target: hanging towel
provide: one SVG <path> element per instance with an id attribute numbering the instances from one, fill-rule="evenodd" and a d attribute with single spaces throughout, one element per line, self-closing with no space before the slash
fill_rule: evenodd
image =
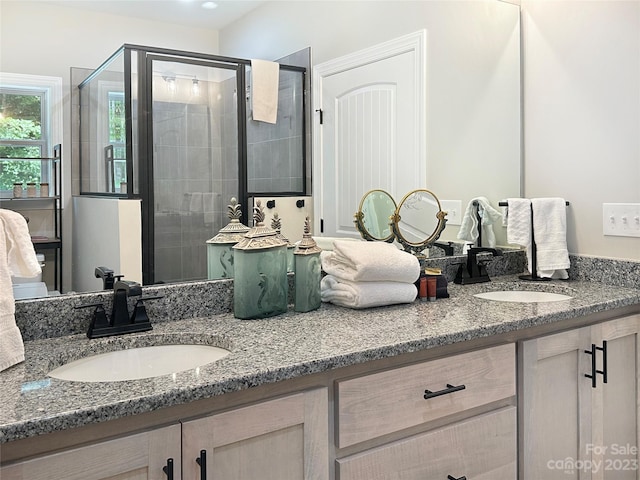
<path id="1" fill-rule="evenodd" d="M 410 303 L 414 301 L 417 295 L 417 289 L 414 284 L 410 283 L 394 282 L 351 282 L 337 278 L 331 275 L 326 275 L 321 282 L 321 301 L 328 302 L 341 306 L 357 309 L 404 303 Z"/>
<path id="2" fill-rule="evenodd" d="M 559 278 L 564 279 L 568 278 L 567 270 L 570 265 L 566 239 L 566 202 L 564 198 L 535 198 L 531 200 L 533 212 L 533 225 L 534 239 L 537 251 L 537 275 L 544 278 Z"/>
<path id="3" fill-rule="evenodd" d="M 470 201 L 465 211 L 457 237 L 458 239 L 475 244 L 479 236 L 477 212 L 481 218 L 480 225 L 485 245 L 481 246 L 495 247 L 496 241 L 493 225 L 496 221 L 501 220 L 502 214 L 492 206 L 486 197 L 477 197 Z M 477 206 L 473 204 L 476 202 Z"/>
<path id="4" fill-rule="evenodd" d="M 345 280 L 356 282 L 360 281 L 397 282 L 413 283 L 418 279 L 420 272 L 419 260 L 412 254 L 400 250 L 392 244 L 381 242 L 357 242 L 341 240 L 334 240 L 334 250 L 322 257 L 322 267 L 325 272 Z"/>
<path id="5" fill-rule="evenodd" d="M 251 84 L 252 116 L 253 120 L 275 124 L 277 117 L 278 96 L 279 82 L 279 63 L 262 60 L 253 59 L 251 62 Z"/>
<path id="6" fill-rule="evenodd" d="M 507 203 L 508 214 L 507 221 L 507 243 L 518 245 L 525 247 L 528 261 L 528 270 L 531 274 L 532 263 L 531 262 L 531 245 L 532 231 L 531 214 L 531 200 L 518 198 L 508 198 Z"/>
<path id="7" fill-rule="evenodd" d="M 0 209 L 0 371 L 18 363 L 24 361 L 24 347 L 21 335 L 15 321 L 15 303 L 12 286 L 11 275 L 29 278 L 37 276 L 41 271 L 30 237 L 26 220 L 19 213 L 8 210 Z"/>

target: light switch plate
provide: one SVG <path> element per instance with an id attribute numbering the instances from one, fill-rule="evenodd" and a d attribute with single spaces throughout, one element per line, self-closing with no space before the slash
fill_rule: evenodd
<path id="1" fill-rule="evenodd" d="M 640 237 L 640 203 L 605 203 L 603 206 L 603 235 L 608 236 Z"/>
<path id="2" fill-rule="evenodd" d="M 447 213 L 446 220 L 447 218 L 447 225 L 461 225 L 462 218 L 463 214 L 462 209 L 462 200 L 440 200 L 441 209 Z"/>

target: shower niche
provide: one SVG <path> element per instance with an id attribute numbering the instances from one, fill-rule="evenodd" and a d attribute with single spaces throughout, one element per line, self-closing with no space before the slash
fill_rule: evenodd
<path id="1" fill-rule="evenodd" d="M 83 197 L 102 200 L 117 205 L 124 200 L 138 202 L 140 210 L 139 246 L 134 238 L 127 238 L 126 227 L 119 226 L 122 249 L 128 244 L 139 249 L 140 277 L 143 284 L 152 284 L 207 279 L 206 241 L 228 222 L 227 205 L 231 197 L 237 197 L 242 205 L 245 225 L 250 212 L 249 199 L 255 197 L 305 195 L 310 188 L 307 108 L 309 52 L 305 50 L 280 60 L 278 115 L 275 125 L 254 121 L 251 117 L 251 61 L 243 59 L 125 44 L 79 84 L 80 149 L 78 167 L 74 172 L 79 191 L 73 203 L 83 202 Z M 110 267 L 117 271 L 125 253 Z M 102 265 L 110 259 L 94 258 L 93 263 Z M 100 247 L 92 249 L 99 258 Z"/>

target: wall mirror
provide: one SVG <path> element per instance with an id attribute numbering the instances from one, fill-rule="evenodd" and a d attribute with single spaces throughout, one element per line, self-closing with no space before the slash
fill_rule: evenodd
<path id="1" fill-rule="evenodd" d="M 408 192 L 397 205 L 389 192 L 377 189 L 366 193 L 361 200 L 358 210 L 354 215 L 356 227 L 360 234 L 365 240 L 372 241 L 399 242 L 405 250 L 419 257 L 423 256 L 423 251 L 433 245 L 439 238 L 446 225 L 446 212 L 442 211 L 440 202 L 434 193 L 425 189 L 418 189 Z"/>
<path id="2" fill-rule="evenodd" d="M 396 159 L 403 174 L 393 177 L 399 184 L 394 189 L 382 187 L 398 199 L 407 191 L 427 185 L 438 193 L 439 200 L 460 200 L 463 208 L 473 198 L 483 195 L 496 202 L 504 198 L 520 196 L 520 44 L 519 5 L 497 0 L 443 0 L 400 2 L 389 0 L 373 2 L 328 2 L 312 0 L 308 2 L 285 1 L 265 2 L 219 32 L 216 54 L 241 58 L 274 59 L 306 47 L 313 49 L 313 66 L 422 29 L 427 29 L 426 67 L 427 103 L 424 158 L 427 166 L 426 178 L 417 185 L 401 184 L 412 177 L 403 168 L 403 157 Z M 352 235 L 358 235 L 351 216 L 363 194 L 375 187 L 358 182 L 363 175 L 359 175 L 349 182 L 355 195 L 349 204 L 347 219 Z M 71 279 L 71 263 L 78 261 L 79 254 L 74 247 L 64 255 L 64 281 L 68 292 Z M 64 53 L 58 61 L 70 67 L 98 66 L 104 59 L 104 54 L 97 54 L 94 62 L 87 61 L 80 65 Z M 455 240 L 458 228 L 448 223 L 439 240 Z M 129 39 L 110 36 L 106 32 L 99 41 L 104 44 L 120 45 Z M 307 104 L 314 130 L 320 128 L 317 113 Z M 161 46 L 176 47 L 182 43 L 168 36 Z M 74 151 L 80 145 L 71 145 L 66 151 Z M 72 99 L 73 112 L 79 107 Z M 314 217 L 318 218 L 322 212 L 314 211 Z M 71 212 L 66 211 L 65 218 L 71 218 Z M 226 199 L 221 196 L 221 204 L 226 205 Z M 376 188 L 382 184 L 375 178 Z M 319 190 L 314 184 L 313 194 Z"/>

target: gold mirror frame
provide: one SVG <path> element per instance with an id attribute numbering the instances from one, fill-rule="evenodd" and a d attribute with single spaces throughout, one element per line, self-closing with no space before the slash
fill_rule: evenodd
<path id="1" fill-rule="evenodd" d="M 386 191 L 379 189 L 373 189 L 364 194 L 361 200 L 357 211 L 354 215 L 354 222 L 358 231 L 363 238 L 368 241 L 381 241 L 389 243 L 393 242 L 395 239 L 395 235 L 392 227 L 391 226 L 391 220 L 397 209 L 397 204 L 391 195 Z M 393 209 L 388 217 L 389 235 L 385 237 L 376 237 L 370 233 L 365 224 L 365 214 L 364 209 L 366 200 L 373 194 L 380 193 L 386 195 L 393 204 Z"/>
<path id="2" fill-rule="evenodd" d="M 365 193 L 361 199 L 358 210 L 354 215 L 354 222 L 362 238 L 369 241 L 382 241 L 390 243 L 396 240 L 401 244 L 404 250 L 413 254 L 418 257 L 425 256 L 421 253 L 427 248 L 430 248 L 439 238 L 446 225 L 447 220 L 446 218 L 447 212 L 443 211 L 438 197 L 431 191 L 426 189 L 418 189 L 410 191 L 404 196 L 399 204 L 396 204 L 392 197 L 388 192 L 379 189 L 375 189 Z M 433 232 L 425 239 L 418 242 L 412 242 L 406 239 L 400 228 L 401 217 L 400 212 L 407 199 L 417 193 L 424 193 L 432 196 L 437 205 L 437 211 L 436 215 L 437 223 Z M 389 220 L 391 232 L 389 236 L 384 238 L 378 238 L 373 236 L 367 229 L 365 225 L 363 207 L 368 196 L 375 192 L 381 192 L 387 195 L 394 203 L 395 209 Z"/>
<path id="3" fill-rule="evenodd" d="M 409 192 L 405 195 L 398 205 L 392 218 L 391 227 L 398 242 L 403 246 L 404 250 L 412 253 L 417 256 L 422 256 L 422 252 L 427 248 L 430 248 L 439 238 L 446 225 L 446 218 L 447 212 L 443 211 L 438 198 L 432 191 L 425 189 L 417 189 Z M 405 202 L 413 195 L 420 192 L 431 195 L 437 204 L 437 211 L 435 216 L 437 220 L 435 229 L 430 236 L 419 242 L 412 242 L 406 239 L 400 228 L 401 217 L 400 213 Z"/>

